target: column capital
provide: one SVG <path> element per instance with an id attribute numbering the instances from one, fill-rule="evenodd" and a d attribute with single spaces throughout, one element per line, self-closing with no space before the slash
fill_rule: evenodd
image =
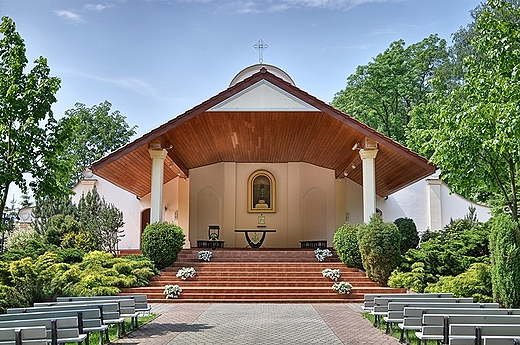
<path id="1" fill-rule="evenodd" d="M 167 150 L 163 149 L 150 149 L 148 150 L 151 158 L 154 159 L 165 159 L 165 158 L 167 155 Z"/>
<path id="2" fill-rule="evenodd" d="M 378 151 L 378 149 L 361 149 L 360 151 L 359 149 L 359 154 L 362 160 L 367 159 L 375 159 L 377 155 Z"/>

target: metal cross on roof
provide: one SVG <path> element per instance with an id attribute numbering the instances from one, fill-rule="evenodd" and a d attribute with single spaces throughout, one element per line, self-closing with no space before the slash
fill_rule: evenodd
<path id="1" fill-rule="evenodd" d="M 268 47 L 268 45 L 264 43 L 262 39 L 258 39 L 260 40 L 254 45 L 254 48 L 258 50 L 259 52 L 259 62 L 262 63 L 263 63 L 263 50 L 267 49 Z"/>

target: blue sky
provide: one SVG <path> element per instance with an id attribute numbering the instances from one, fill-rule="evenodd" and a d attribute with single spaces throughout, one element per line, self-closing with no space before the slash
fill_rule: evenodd
<path id="1" fill-rule="evenodd" d="M 233 77 L 244 68 L 258 62 L 258 52 L 253 47 L 260 38 L 269 46 L 263 53 L 264 63 L 278 66 L 290 75 L 298 87 L 328 103 L 345 85 L 346 78 L 361 64 L 365 64 L 395 41 L 402 38 L 408 44 L 416 43 L 434 32 L 451 42 L 450 35 L 471 21 L 469 12 L 481 2 L 474 0 L 191 0 L 0 0 L 0 13 L 13 19 L 26 44 L 28 60 L 33 61 L 40 55 L 47 58 L 52 75 L 62 78 L 62 85 L 53 108 L 56 117 L 60 117 L 78 101 L 91 106 L 107 100 L 126 117 L 130 125 L 139 125 L 137 137 L 149 131 L 227 88 Z"/>

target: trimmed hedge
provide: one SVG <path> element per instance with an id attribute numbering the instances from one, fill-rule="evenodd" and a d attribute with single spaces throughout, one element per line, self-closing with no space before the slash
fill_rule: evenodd
<path id="1" fill-rule="evenodd" d="M 149 224 L 145 229 L 142 235 L 142 253 L 153 261 L 157 269 L 162 269 L 173 264 L 176 261 L 185 241 L 185 235 L 179 226 L 166 222 Z"/>
<path id="2" fill-rule="evenodd" d="M 354 224 L 344 223 L 335 233 L 333 239 L 333 245 L 340 260 L 348 267 L 355 267 L 353 268 L 363 269 L 363 266 L 358 241 L 358 229 L 360 225 Z"/>

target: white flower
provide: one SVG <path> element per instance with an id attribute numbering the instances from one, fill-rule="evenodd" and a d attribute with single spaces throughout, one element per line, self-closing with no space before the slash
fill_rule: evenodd
<path id="1" fill-rule="evenodd" d="M 176 275 L 176 277 L 183 279 L 181 280 L 185 280 L 188 278 L 193 278 L 196 274 L 196 272 L 194 268 L 192 267 L 187 268 L 183 267 L 184 268 L 179 269 Z"/>
<path id="2" fill-rule="evenodd" d="M 352 286 L 350 283 L 342 281 L 343 282 L 335 283 L 332 287 L 332 288 L 335 292 L 336 291 L 341 294 L 349 294 L 352 288 Z"/>
<path id="3" fill-rule="evenodd" d="M 323 261 L 326 257 L 330 257 L 332 256 L 332 252 L 328 249 L 323 249 L 317 248 L 314 252 L 316 257 L 318 260 L 319 261 Z"/>
<path id="4" fill-rule="evenodd" d="M 166 295 L 166 298 L 178 298 L 178 297 L 182 291 L 182 290 L 179 285 L 166 285 L 163 293 Z"/>
<path id="5" fill-rule="evenodd" d="M 202 261 L 210 261 L 212 257 L 212 252 L 210 251 L 199 251 L 198 254 L 198 259 Z"/>
<path id="6" fill-rule="evenodd" d="M 322 273 L 323 277 L 327 277 L 331 279 L 332 280 L 337 281 L 341 274 L 339 269 L 333 269 L 327 268 L 322 271 Z"/>

